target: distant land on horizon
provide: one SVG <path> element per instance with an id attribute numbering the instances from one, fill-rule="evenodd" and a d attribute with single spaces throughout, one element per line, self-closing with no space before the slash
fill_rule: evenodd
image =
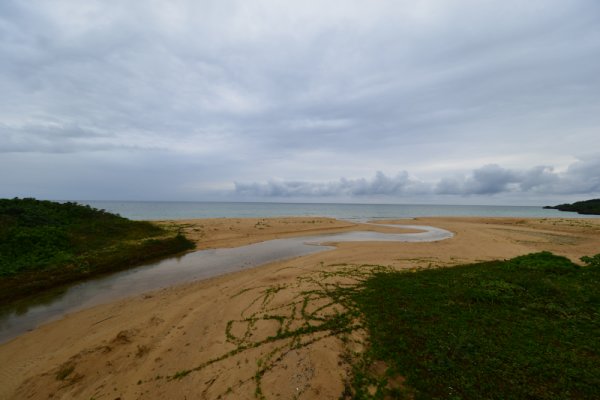
<path id="1" fill-rule="evenodd" d="M 462 207 L 536 207 L 549 209 L 553 206 L 544 206 L 542 202 L 532 204 L 512 203 L 514 204 L 477 203 L 432 202 L 428 201 L 421 202 L 411 201 L 407 202 L 377 201 L 373 202 L 365 201 L 308 201 L 262 200 L 233 200 L 229 199 L 225 200 L 164 200 L 146 199 L 142 200 L 136 199 L 55 199 L 42 199 L 45 200 L 59 202 L 73 202 L 86 204 L 90 202 L 97 203 L 196 203 L 219 204 L 273 204 L 306 205 L 339 205 L 376 206 L 380 205 L 387 206 L 439 206 Z"/>
<path id="2" fill-rule="evenodd" d="M 593 199 L 589 200 L 581 201 L 570 204 L 562 204 L 554 206 L 545 206 L 544 209 L 556 209 L 561 211 L 576 212 L 579 214 L 592 215 L 600 215 L 600 199 Z"/>

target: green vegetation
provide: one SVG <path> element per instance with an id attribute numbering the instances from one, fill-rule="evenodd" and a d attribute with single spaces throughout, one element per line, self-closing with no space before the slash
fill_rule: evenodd
<path id="1" fill-rule="evenodd" d="M 222 394 L 214 394 L 214 398 L 248 392 L 247 382 L 254 385 L 254 397 L 258 399 L 272 398 L 263 390 L 262 379 L 290 353 L 310 346 L 333 335 L 349 346 L 339 359 L 340 371 L 346 366 L 353 366 L 353 377 L 346 384 L 340 399 L 577 399 L 600 398 L 600 292 L 600 255 L 581 258 L 587 266 L 581 267 L 566 258 L 543 252 L 506 260 L 447 268 L 398 271 L 383 266 L 335 264 L 324 266 L 323 270 L 300 275 L 294 283 L 244 288 L 233 296 L 251 296 L 247 308 L 241 311 L 241 319 L 228 321 L 224 335 L 235 348 L 204 362 L 173 372 L 164 378 L 170 381 L 183 379 L 225 359 L 237 359 L 237 365 L 248 364 L 248 358 L 259 354 L 253 377 L 231 385 Z M 291 289 L 298 294 L 283 304 L 276 296 Z M 260 325 L 272 327 L 259 335 L 256 327 Z M 368 335 L 354 334 L 364 329 Z M 306 389 L 299 387 L 298 396 Z"/>
<path id="2" fill-rule="evenodd" d="M 600 215 L 600 199 L 593 199 L 591 200 L 581 201 L 570 204 L 563 204 L 555 206 L 549 206 L 543 207 L 549 209 L 557 209 L 561 211 L 577 212 L 579 214 L 596 215 Z"/>
<path id="3" fill-rule="evenodd" d="M 583 268 L 563 257 L 544 252 L 508 260 L 449 268 L 432 269 L 415 272 L 389 272 L 375 273 L 355 288 L 345 289 L 355 308 L 362 314 L 370 336 L 370 348 L 355 369 L 355 376 L 352 386 L 353 398 L 478 399 L 587 399 L 600 397 L 600 255 L 581 259 L 589 265 Z"/>
<path id="4" fill-rule="evenodd" d="M 74 203 L 60 203 L 27 199 L 0 199 L 0 301 L 11 300 L 65 283 L 112 271 L 118 270 L 194 248 L 194 244 L 178 233 L 168 231 L 149 222 L 134 221 L 100 210 Z"/>
<path id="5" fill-rule="evenodd" d="M 581 260 L 582 261 L 590 266 L 598 268 L 600 268 L 600 254 L 596 254 L 596 255 L 591 257 L 587 256 L 582 257 Z"/>

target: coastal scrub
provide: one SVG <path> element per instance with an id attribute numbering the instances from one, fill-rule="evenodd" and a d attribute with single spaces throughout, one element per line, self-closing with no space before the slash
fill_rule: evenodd
<path id="1" fill-rule="evenodd" d="M 11 300 L 65 283 L 108 272 L 122 269 L 194 248 L 194 244 L 177 232 L 170 231 L 146 221 L 133 221 L 105 211 L 74 203 L 59 203 L 28 198 L 0 199 L 0 301 Z"/>

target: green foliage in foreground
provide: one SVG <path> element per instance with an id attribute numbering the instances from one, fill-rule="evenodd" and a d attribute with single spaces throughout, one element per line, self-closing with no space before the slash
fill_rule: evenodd
<path id="1" fill-rule="evenodd" d="M 600 199 L 593 199 L 591 200 L 581 201 L 570 204 L 563 204 L 555 206 L 548 206 L 543 208 L 556 209 L 561 211 L 565 211 L 576 212 L 579 214 L 594 215 L 600 215 Z"/>
<path id="2" fill-rule="evenodd" d="M 354 398 L 373 398 L 366 388 L 378 384 L 377 398 L 456 399 L 600 399 L 600 255 L 583 258 L 590 266 L 581 267 L 562 257 L 543 252 L 509 260 L 456 267 L 408 272 L 376 273 L 349 296 L 363 315 L 370 335 L 371 346 L 362 366 L 355 369 Z M 375 360 L 384 361 L 387 368 L 386 376 L 377 378 L 370 371 Z"/>
<path id="3" fill-rule="evenodd" d="M 582 257 L 581 260 L 582 261 L 588 265 L 588 266 L 600 268 L 600 254 L 596 254 L 596 255 L 591 257 L 587 256 Z"/>
<path id="4" fill-rule="evenodd" d="M 60 203 L 27 199 L 0 199 L 0 288 L 2 292 L 0 299 L 13 297 L 47 287 L 104 272 L 120 269 L 140 263 L 150 259 L 161 257 L 193 248 L 193 244 L 183 237 L 148 222 L 134 221 L 100 210 L 74 203 Z"/>

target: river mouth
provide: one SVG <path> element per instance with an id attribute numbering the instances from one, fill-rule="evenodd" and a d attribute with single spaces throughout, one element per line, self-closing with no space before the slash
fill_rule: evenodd
<path id="1" fill-rule="evenodd" d="M 427 226 L 407 225 L 384 225 L 398 228 L 418 230 L 422 232 L 393 234 L 365 231 L 359 231 L 282 239 L 278 239 L 232 248 L 201 250 L 82 282 L 54 289 L 4 307 L 0 307 L 0 343 L 5 342 L 44 323 L 57 319 L 69 313 L 100 304 L 183 283 L 205 279 L 266 264 L 333 249 L 330 244 L 342 242 L 371 242 L 375 241 L 416 242 L 429 242 L 447 239 L 453 236 L 451 232 L 441 229 Z"/>

